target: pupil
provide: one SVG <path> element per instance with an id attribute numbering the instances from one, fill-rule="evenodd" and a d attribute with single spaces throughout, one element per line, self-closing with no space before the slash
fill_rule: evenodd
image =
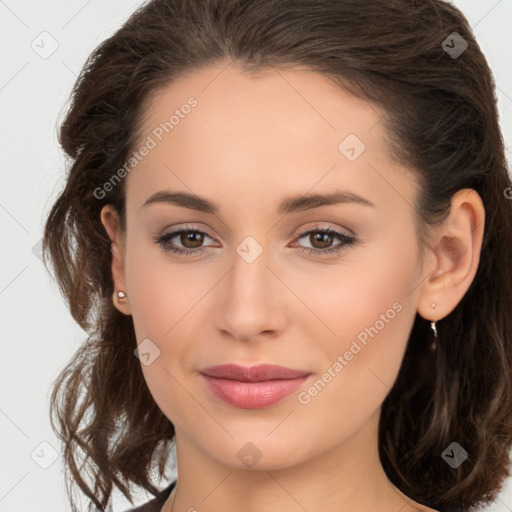
<path id="1" fill-rule="evenodd" d="M 332 235 L 331 235 L 327 233 L 315 233 L 317 234 L 313 234 L 314 239 L 317 239 L 314 241 L 319 241 L 320 243 L 320 247 L 318 248 L 324 248 L 329 246 Z M 312 245 L 315 246 L 314 242 Z"/>
<path id="2" fill-rule="evenodd" d="M 195 232 L 183 232 L 181 235 L 181 242 L 185 247 L 194 248 L 201 246 L 203 240 L 203 236 L 201 233 Z M 192 246 L 187 244 L 192 243 Z"/>

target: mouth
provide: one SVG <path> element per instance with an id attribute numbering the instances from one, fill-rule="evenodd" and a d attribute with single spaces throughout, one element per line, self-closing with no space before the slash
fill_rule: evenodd
<path id="1" fill-rule="evenodd" d="M 298 389 L 310 376 L 311 372 L 289 368 L 278 365 L 264 364 L 248 367 L 232 364 L 225 364 L 207 368 L 200 371 L 201 376 L 205 382 L 209 391 L 218 399 L 234 407 L 250 409 L 259 409 L 268 407 L 281 401 Z"/>
<path id="2" fill-rule="evenodd" d="M 234 364 L 223 364 L 202 369 L 201 373 L 208 376 L 218 378 L 236 380 L 243 382 L 260 382 L 270 380 L 282 380 L 299 378 L 310 374 L 310 371 L 298 370 L 279 365 L 269 364 L 261 364 L 250 367 Z"/>

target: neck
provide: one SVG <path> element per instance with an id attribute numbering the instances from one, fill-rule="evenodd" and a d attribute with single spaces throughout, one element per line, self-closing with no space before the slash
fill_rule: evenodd
<path id="1" fill-rule="evenodd" d="M 345 512 L 359 512 L 366 510 L 413 512 L 421 507 L 394 487 L 388 479 L 382 467 L 378 454 L 377 434 L 379 411 L 350 439 L 342 444 L 312 458 L 305 457 L 302 462 L 289 467 L 257 469 L 258 464 L 250 469 L 225 465 L 202 451 L 181 431 L 176 430 L 176 446 L 178 481 L 161 512 L 181 512 L 197 510 L 208 512 L 222 510 L 226 512 L 243 510 L 247 512 L 262 512 L 268 510 L 322 512 L 333 510 Z"/>

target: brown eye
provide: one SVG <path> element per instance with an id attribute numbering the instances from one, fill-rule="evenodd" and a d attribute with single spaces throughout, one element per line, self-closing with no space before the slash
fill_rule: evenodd
<path id="1" fill-rule="evenodd" d="M 204 240 L 204 233 L 197 231 L 182 231 L 179 235 L 179 239 L 181 244 L 185 247 L 190 249 L 194 249 L 200 247 Z"/>
<path id="2" fill-rule="evenodd" d="M 345 249 L 356 244 L 357 240 L 354 236 L 345 234 L 328 227 L 318 227 L 318 228 L 302 233 L 297 240 L 306 239 L 310 245 L 310 247 L 306 247 L 299 244 L 302 250 L 314 255 L 330 255 L 339 253 Z M 340 241 L 336 244 L 332 244 L 335 239 Z"/>
<path id="3" fill-rule="evenodd" d="M 183 228 L 155 238 L 155 242 L 160 245 L 167 252 L 179 255 L 191 256 L 207 252 L 209 250 L 207 246 L 203 246 L 206 240 L 212 238 L 207 234 L 197 229 Z"/>
<path id="4" fill-rule="evenodd" d="M 309 239 L 313 247 L 317 249 L 325 249 L 331 246 L 335 237 L 332 234 L 324 232 L 312 232 Z"/>

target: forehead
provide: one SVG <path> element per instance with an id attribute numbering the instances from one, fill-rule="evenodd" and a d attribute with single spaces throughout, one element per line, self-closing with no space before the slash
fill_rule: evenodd
<path id="1" fill-rule="evenodd" d="M 382 112 L 372 103 L 353 97 L 326 77 L 310 70 L 298 69 L 280 70 L 272 68 L 256 73 L 249 73 L 230 65 L 216 64 L 191 72 L 160 89 L 150 96 L 144 115 L 142 133 L 148 134 L 170 119 L 173 114 L 178 114 L 179 118 L 172 121 L 172 135 L 177 136 L 200 138 L 205 142 L 225 140 L 227 135 L 258 135 L 259 140 L 273 141 L 282 144 L 285 136 L 301 136 L 317 143 L 320 137 L 327 143 L 337 140 L 349 128 L 367 140 L 380 137 L 380 130 L 373 130 L 381 119 Z M 189 98 L 194 98 L 198 103 L 189 113 L 179 113 Z M 187 123 L 183 122 L 185 116 Z"/>
<path id="2" fill-rule="evenodd" d="M 161 89 L 150 98 L 145 111 L 138 145 L 146 143 L 151 148 L 128 175 L 127 198 L 140 206 L 150 194 L 161 188 L 187 189 L 201 195 L 224 195 L 231 200 L 238 196 L 261 201 L 260 193 L 281 195 L 279 191 L 304 193 L 313 188 L 317 191 L 351 184 L 370 195 L 379 193 L 375 172 L 392 163 L 386 150 L 382 112 L 373 104 L 353 97 L 323 75 L 304 69 L 271 69 L 251 74 L 223 62 L 188 74 Z"/>

